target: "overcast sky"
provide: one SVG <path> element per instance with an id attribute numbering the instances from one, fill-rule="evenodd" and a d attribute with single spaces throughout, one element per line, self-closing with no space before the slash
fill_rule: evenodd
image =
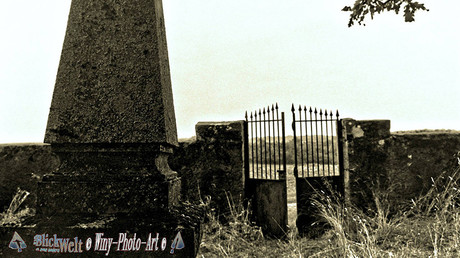
<path id="1" fill-rule="evenodd" d="M 178 134 L 182 138 L 194 135 L 194 125 L 200 121 L 223 121 L 243 119 L 245 110 L 253 110 L 278 102 L 288 118 L 291 103 L 339 110 L 342 116 L 358 119 L 391 119 L 392 131 L 418 129 L 460 129 L 460 51 L 459 20 L 460 0 L 437 1 L 433 0 L 422 0 L 431 11 L 416 13 L 415 23 L 405 23 L 403 17 L 392 14 L 377 16 L 365 26 L 347 27 L 348 14 L 340 11 L 343 6 L 355 1 L 259 0 L 163 0 Z M 44 135 L 71 0 L 24 0 L 12 1 L 0 0 L 0 143 L 19 142 L 42 142 Z"/>

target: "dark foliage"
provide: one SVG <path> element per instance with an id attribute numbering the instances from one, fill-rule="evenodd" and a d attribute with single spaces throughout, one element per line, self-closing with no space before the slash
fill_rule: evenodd
<path id="1" fill-rule="evenodd" d="M 360 25 L 365 25 L 364 21 L 365 17 L 370 15 L 372 20 L 375 14 L 379 14 L 385 11 L 393 11 L 398 15 L 400 11 L 402 7 L 404 11 L 404 17 L 406 22 L 412 22 L 416 19 L 414 17 L 416 11 L 421 10 L 429 11 L 423 4 L 416 1 L 408 0 L 389 0 L 385 1 L 375 0 L 356 0 L 353 6 L 346 6 L 341 10 L 344 11 L 351 12 L 349 21 L 348 26 L 351 27 L 356 21 Z"/>

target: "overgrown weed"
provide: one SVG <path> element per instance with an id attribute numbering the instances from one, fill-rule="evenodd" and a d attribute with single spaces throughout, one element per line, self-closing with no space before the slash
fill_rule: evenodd
<path id="1" fill-rule="evenodd" d="M 345 205 L 336 195 L 328 196 L 318 196 L 314 202 L 319 208 L 321 217 L 325 219 L 330 226 L 334 237 L 331 243 L 330 251 L 326 256 L 367 257 L 410 257 L 414 256 L 439 257 L 457 257 L 459 254 L 457 250 L 460 246 L 460 210 L 459 206 L 460 194 L 458 183 L 460 179 L 460 169 L 456 168 L 449 173 L 445 172 L 435 180 L 433 179 L 431 189 L 424 195 L 413 201 L 412 207 L 408 210 L 404 210 L 390 216 L 390 206 L 388 192 L 380 193 L 374 193 L 375 212 L 368 213 L 352 205 Z"/>
<path id="2" fill-rule="evenodd" d="M 432 187 L 426 194 L 412 201 L 412 205 L 407 209 L 401 210 L 395 214 L 390 202 L 389 192 L 382 191 L 374 193 L 374 212 L 365 211 L 350 204 L 344 204 L 338 194 L 316 196 L 313 201 L 319 210 L 321 218 L 330 226 L 323 235 L 316 239 L 300 238 L 295 228 L 287 232 L 287 237 L 282 240 L 264 238 L 261 229 L 251 222 L 249 212 L 240 204 L 236 204 L 229 198 L 230 215 L 228 224 L 224 225 L 216 219 L 214 215 L 208 213 L 209 221 L 205 226 L 205 232 L 199 255 L 201 257 L 349 257 L 458 257 L 460 246 L 460 185 L 460 166 L 450 171 L 447 171 L 437 178 L 432 180 Z"/>

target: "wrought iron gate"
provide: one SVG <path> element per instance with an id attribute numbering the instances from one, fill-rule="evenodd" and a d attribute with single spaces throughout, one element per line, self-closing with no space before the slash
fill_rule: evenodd
<path id="1" fill-rule="evenodd" d="M 245 171 L 246 195 L 251 201 L 254 219 L 257 224 L 261 226 L 265 233 L 274 236 L 280 237 L 285 235 L 287 227 L 287 200 L 286 177 L 286 156 L 285 133 L 285 121 L 284 112 L 279 113 L 278 104 L 261 109 L 245 114 L 246 121 L 245 126 Z"/>
<path id="2" fill-rule="evenodd" d="M 341 124 L 339 120 L 339 112 L 335 111 L 335 119 L 332 111 L 323 110 L 299 105 L 297 110 L 293 104 L 291 110 L 293 119 L 292 123 L 294 146 L 294 174 L 296 181 L 297 217 L 296 225 L 300 234 L 309 234 L 316 231 L 315 224 L 319 230 L 322 227 L 317 208 L 311 202 L 312 197 L 316 194 L 325 195 L 332 195 L 338 193 L 343 197 L 343 162 L 342 133 Z"/>
<path id="3" fill-rule="evenodd" d="M 314 109 L 300 106 L 297 110 L 293 104 L 291 110 L 292 114 L 293 146 L 289 151 L 290 155 L 287 159 L 286 150 L 285 123 L 284 112 L 279 112 L 277 104 L 245 114 L 244 158 L 245 162 L 245 181 L 246 197 L 250 199 L 255 222 L 264 229 L 266 233 L 276 236 L 282 236 L 286 233 L 287 225 L 287 186 L 286 182 L 287 162 L 294 163 L 293 169 L 296 185 L 297 211 L 297 225 L 300 235 L 312 231 L 312 225 L 318 222 L 317 210 L 311 203 L 311 198 L 315 193 L 332 194 L 328 190 L 332 189 L 343 196 L 343 165 L 342 131 L 338 111 L 335 112 L 335 118 L 332 111 Z"/>

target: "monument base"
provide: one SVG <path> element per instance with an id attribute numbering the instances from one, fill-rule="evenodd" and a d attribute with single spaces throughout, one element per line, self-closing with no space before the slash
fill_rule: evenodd
<path id="1" fill-rule="evenodd" d="M 11 257 L 19 254 L 24 257 L 35 257 L 67 254 L 87 256 L 164 257 L 173 254 L 178 257 L 196 257 L 201 240 L 201 225 L 204 212 L 201 206 L 180 203 L 180 180 L 175 172 L 170 170 L 167 160 L 170 150 L 159 145 L 131 144 L 74 144 L 72 145 L 52 145 L 53 150 L 58 156 L 61 162 L 60 167 L 52 173 L 44 176 L 38 186 L 36 215 L 25 220 L 20 227 L 8 226 L 0 227 L 0 257 Z"/>
<path id="2" fill-rule="evenodd" d="M 180 203 L 180 180 L 175 172 L 170 169 L 167 160 L 169 153 L 173 151 L 161 145 L 131 144 L 74 144 L 70 145 L 52 145 L 53 152 L 57 154 L 61 162 L 61 166 L 51 174 L 45 175 L 38 187 L 37 214 L 45 217 L 57 214 L 87 216 L 94 216 L 116 214 L 141 214 L 167 210 Z"/>

